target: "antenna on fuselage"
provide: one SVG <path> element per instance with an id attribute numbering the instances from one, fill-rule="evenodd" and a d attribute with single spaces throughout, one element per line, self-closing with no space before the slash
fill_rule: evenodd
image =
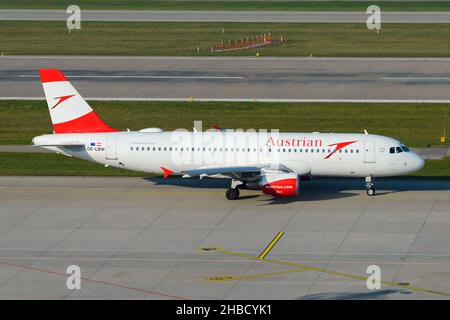
<path id="1" fill-rule="evenodd" d="M 367 136 L 368 134 L 368 133 L 366 129 L 364 129 L 364 132 Z"/>

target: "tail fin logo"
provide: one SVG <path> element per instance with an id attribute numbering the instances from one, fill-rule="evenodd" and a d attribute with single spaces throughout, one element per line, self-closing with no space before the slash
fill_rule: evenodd
<path id="1" fill-rule="evenodd" d="M 75 94 L 71 94 L 73 95 L 69 95 L 57 97 L 53 98 L 55 99 L 59 99 L 56 104 L 52 107 L 50 108 L 53 109 L 57 107 L 57 106 L 66 100 L 71 98 L 75 96 Z"/>

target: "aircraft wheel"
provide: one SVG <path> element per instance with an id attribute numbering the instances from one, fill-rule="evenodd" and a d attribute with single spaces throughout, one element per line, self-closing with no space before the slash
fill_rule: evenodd
<path id="1" fill-rule="evenodd" d="M 375 194 L 375 190 L 374 188 L 370 188 L 366 190 L 366 192 L 368 196 L 374 196 Z"/>
<path id="2" fill-rule="evenodd" d="M 226 198 L 229 200 L 235 200 L 239 198 L 239 190 L 236 188 L 228 188 L 226 192 Z"/>

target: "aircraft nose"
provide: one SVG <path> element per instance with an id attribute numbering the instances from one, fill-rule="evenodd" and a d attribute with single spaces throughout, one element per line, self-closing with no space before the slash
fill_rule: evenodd
<path id="1" fill-rule="evenodd" d="M 412 162 L 412 169 L 413 167 L 414 171 L 418 171 L 422 169 L 424 166 L 425 162 L 423 158 L 416 154 L 414 154 L 414 158 Z"/>

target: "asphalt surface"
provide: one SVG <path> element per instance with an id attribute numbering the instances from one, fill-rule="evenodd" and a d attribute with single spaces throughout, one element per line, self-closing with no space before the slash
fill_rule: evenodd
<path id="1" fill-rule="evenodd" d="M 224 198 L 225 182 L 204 180 L 72 177 L 0 177 L 0 299 L 323 299 L 450 299 L 450 181 L 439 181 L 386 179 L 376 181 L 378 195 L 369 198 L 363 190 L 363 180 L 316 180 L 303 183 L 301 194 L 296 198 L 274 200 L 255 191 L 244 192 L 241 200 L 229 201 Z M 380 266 L 382 283 L 380 290 L 368 290 L 366 286 L 367 268 L 370 264 Z M 66 289 L 68 265 L 79 265 L 82 278 L 80 291 Z M 255 259 L 280 230 L 284 235 L 263 261 Z"/>
<path id="2" fill-rule="evenodd" d="M 286 22 L 350 23 L 365 23 L 369 15 L 365 12 L 311 12 L 265 11 L 159 11 L 143 10 L 139 11 L 125 10 L 82 10 L 82 21 L 112 21 L 135 22 L 167 21 L 176 22 Z M 382 23 L 450 23 L 450 12 L 382 12 Z M 11 10 L 5 9 L 0 11 L 0 20 L 55 21 L 65 21 L 68 16 L 65 10 Z"/>
<path id="3" fill-rule="evenodd" d="M 38 74 L 38 68 L 60 68 L 83 96 L 89 99 L 126 100 L 193 100 L 255 101 L 290 101 L 417 102 L 450 102 L 450 59 L 446 58 L 314 58 L 198 57 L 106 57 L 60 56 L 0 56 L 0 95 L 2 99 L 44 98 L 43 92 Z"/>

